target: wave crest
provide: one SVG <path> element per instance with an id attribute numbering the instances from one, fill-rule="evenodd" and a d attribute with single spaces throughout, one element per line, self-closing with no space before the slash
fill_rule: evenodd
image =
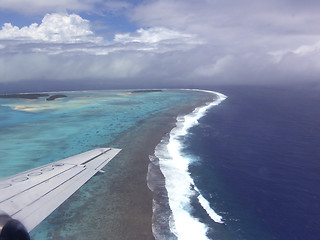
<path id="1" fill-rule="evenodd" d="M 191 162 L 191 159 L 183 155 L 182 151 L 183 147 L 183 138 L 188 132 L 190 128 L 197 125 L 199 119 L 203 117 L 210 108 L 219 104 L 227 97 L 220 93 L 209 91 L 204 91 L 215 95 L 214 100 L 206 105 L 196 108 L 193 112 L 186 115 L 177 117 L 176 127 L 172 129 L 170 133 L 157 145 L 154 156 L 150 157 L 151 162 L 149 166 L 148 181 L 148 185 L 150 180 L 150 175 L 156 169 L 160 170 L 164 183 L 161 184 L 165 189 L 157 190 L 163 192 L 167 197 L 167 206 L 162 199 L 161 203 L 155 199 L 154 201 L 153 232 L 155 238 L 159 240 L 162 239 L 208 239 L 206 235 L 208 228 L 206 225 L 191 215 L 192 208 L 190 201 L 192 197 L 197 197 L 198 201 L 213 221 L 219 223 L 223 223 L 222 218 L 211 208 L 209 203 L 201 194 L 199 190 L 196 186 L 188 170 Z M 156 226 L 164 216 L 158 212 L 162 205 L 167 209 L 169 207 L 171 211 L 164 211 L 168 222 L 163 221 L 159 224 L 163 227 Z M 155 187 L 153 182 L 153 186 L 148 187 L 155 193 Z M 205 90 L 196 90 L 200 92 Z M 169 229 L 171 233 L 168 233 L 168 227 Z"/>

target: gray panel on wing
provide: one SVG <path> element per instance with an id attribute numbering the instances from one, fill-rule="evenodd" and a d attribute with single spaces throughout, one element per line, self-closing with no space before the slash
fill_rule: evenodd
<path id="1" fill-rule="evenodd" d="M 45 165 L 7 178 L 0 181 L 0 209 L 4 211 L 13 218 L 18 220 L 23 223 L 29 232 L 42 221 L 86 182 L 110 161 L 113 157 L 119 153 L 120 149 L 108 148 L 99 148 Z"/>

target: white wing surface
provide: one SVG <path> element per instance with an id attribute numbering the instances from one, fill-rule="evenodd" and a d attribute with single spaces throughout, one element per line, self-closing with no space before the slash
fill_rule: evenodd
<path id="1" fill-rule="evenodd" d="M 34 228 L 56 209 L 60 205 L 93 176 L 105 166 L 108 162 L 120 152 L 120 149 L 108 148 L 99 148 L 45 165 L 4 179 L 0 181 L 0 210 L 4 211 L 12 218 L 21 222 L 29 232 Z"/>

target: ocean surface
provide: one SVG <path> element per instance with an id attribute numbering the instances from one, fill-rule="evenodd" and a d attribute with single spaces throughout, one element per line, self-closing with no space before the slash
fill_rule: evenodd
<path id="1" fill-rule="evenodd" d="M 304 87 L 265 87 L 243 86 L 217 87 L 205 91 L 175 90 L 156 92 L 132 94 L 128 91 L 105 91 L 67 92 L 68 97 L 50 102 L 44 100 L 0 99 L 0 178 L 5 177 L 59 159 L 98 147 L 112 146 L 118 137 L 135 129 L 142 123 L 153 117 L 161 117 L 171 111 L 175 111 L 176 126 L 164 136 L 151 155 L 146 180 L 148 186 L 153 193 L 153 208 L 152 227 L 154 238 L 161 240 L 173 239 L 262 240 L 318 240 L 320 235 L 320 115 L 318 104 L 320 99 L 320 89 Z M 87 227 L 75 222 L 74 212 L 87 204 L 87 200 L 101 196 L 88 188 L 99 189 L 105 184 L 93 179 L 77 194 L 78 198 L 69 204 L 67 212 L 56 211 L 31 233 L 33 239 L 86 239 L 78 233 L 79 229 Z M 54 221 L 65 222 L 66 227 L 58 232 Z M 190 105 L 198 107 L 188 113 L 180 114 Z M 89 208 L 93 215 L 100 211 Z"/>
<path id="2" fill-rule="evenodd" d="M 196 113 L 178 119 L 177 127 L 157 147 L 153 161 L 158 162 L 166 180 L 166 187 L 172 212 L 167 211 L 166 215 L 171 217 L 169 223 L 162 221 L 162 230 L 167 226 L 174 234 L 156 229 L 159 239 L 206 239 L 273 240 L 315 240 L 320 238 L 320 112 L 319 108 L 320 90 L 306 87 L 269 87 L 238 86 L 214 88 L 228 97 L 219 104 L 202 108 L 205 113 Z M 161 198 L 156 206 L 165 206 Z M 159 211 L 159 215 L 166 216 Z"/>

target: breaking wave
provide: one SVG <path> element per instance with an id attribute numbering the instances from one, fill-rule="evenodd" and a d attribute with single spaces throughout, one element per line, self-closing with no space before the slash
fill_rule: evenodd
<path id="1" fill-rule="evenodd" d="M 177 117 L 176 127 L 172 129 L 170 133 L 162 139 L 162 140 L 157 146 L 155 150 L 154 156 L 150 156 L 150 161 L 148 175 L 148 186 L 154 192 L 153 209 L 153 232 L 154 236 L 157 240 L 168 239 L 177 239 L 181 240 L 190 239 L 209 239 L 206 235 L 208 228 L 205 224 L 201 222 L 191 214 L 192 210 L 191 202 L 191 198 L 196 198 L 202 207 L 213 221 L 217 223 L 223 223 L 222 218 L 211 208 L 209 203 L 195 185 L 189 171 L 189 164 L 193 161 L 182 153 L 183 145 L 183 140 L 190 128 L 197 125 L 199 119 L 205 115 L 208 109 L 221 103 L 227 97 L 220 93 L 209 91 L 205 91 L 212 93 L 215 97 L 213 101 L 203 106 L 196 108 L 193 112 L 186 115 Z"/>

